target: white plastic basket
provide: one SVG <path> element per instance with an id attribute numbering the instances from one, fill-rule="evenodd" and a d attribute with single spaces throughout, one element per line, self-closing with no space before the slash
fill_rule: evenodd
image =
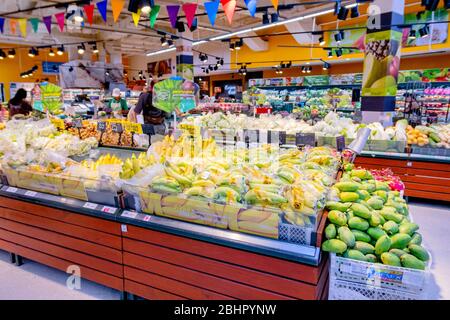
<path id="1" fill-rule="evenodd" d="M 429 275 L 428 269 L 424 271 L 360 261 L 339 257 L 334 254 L 330 254 L 331 259 L 330 270 L 329 300 L 423 300 L 428 297 L 427 290 Z"/>

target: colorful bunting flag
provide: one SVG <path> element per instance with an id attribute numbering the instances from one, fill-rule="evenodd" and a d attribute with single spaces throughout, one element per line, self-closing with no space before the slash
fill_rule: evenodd
<path id="1" fill-rule="evenodd" d="M 209 2 L 204 2 L 205 10 L 211 23 L 214 27 L 216 18 L 220 3 L 219 1 L 213 1 Z"/>
<path id="2" fill-rule="evenodd" d="M 166 7 L 168 15 L 172 28 L 176 28 L 177 19 L 180 7 L 179 5 L 167 5 Z"/>
<path id="3" fill-rule="evenodd" d="M 5 19 L 0 17 L 0 30 L 2 34 L 4 31 L 4 25 Z"/>
<path id="4" fill-rule="evenodd" d="M 107 0 L 102 0 L 104 1 L 99 2 L 96 4 L 99 11 L 101 15 L 103 20 L 106 22 L 107 20 Z"/>
<path id="5" fill-rule="evenodd" d="M 52 20 L 52 16 L 45 16 L 44 18 L 43 16 L 43 21 L 46 27 L 49 34 L 51 34 Z"/>
<path id="6" fill-rule="evenodd" d="M 65 12 L 61 12 L 57 14 L 55 14 L 55 16 L 56 20 L 59 27 L 60 32 L 62 32 L 64 31 L 65 21 Z"/>
<path id="7" fill-rule="evenodd" d="M 197 4 L 195 3 L 184 3 L 182 6 L 182 8 L 186 16 L 187 22 L 188 27 L 191 28 L 195 15 L 197 8 Z"/>
<path id="8" fill-rule="evenodd" d="M 37 18 L 30 18 L 29 20 L 32 26 L 33 31 L 35 34 L 38 30 L 39 26 L 39 19 Z"/>
<path id="9" fill-rule="evenodd" d="M 278 11 L 279 0 L 271 0 L 273 5 L 276 11 L 277 9 Z"/>
<path id="10" fill-rule="evenodd" d="M 22 19 L 18 19 L 19 28 L 21 33 L 24 38 L 27 36 L 27 26 L 28 20 L 25 18 L 20 18 Z"/>
<path id="11" fill-rule="evenodd" d="M 114 22 L 117 22 L 118 18 L 119 18 L 120 14 L 123 9 L 125 2 L 125 0 L 111 0 L 112 11 L 113 15 Z"/>
<path id="12" fill-rule="evenodd" d="M 94 8 L 95 8 L 94 4 L 89 4 L 91 5 L 87 5 L 83 6 L 83 7 L 87 20 L 91 26 L 93 24 L 93 20 Z"/>
<path id="13" fill-rule="evenodd" d="M 149 14 L 150 25 L 152 29 L 154 27 L 155 23 L 160 11 L 160 6 L 158 5 L 156 5 L 151 8 L 151 12 Z"/>
<path id="14" fill-rule="evenodd" d="M 141 9 L 138 9 L 137 13 L 132 13 L 132 18 L 135 25 L 137 28 L 140 19 L 141 13 Z"/>
<path id="15" fill-rule="evenodd" d="M 11 34 L 16 34 L 17 22 L 17 20 L 15 19 L 10 19 L 10 28 Z"/>
<path id="16" fill-rule="evenodd" d="M 255 17 L 255 15 L 257 7 L 257 0 L 245 0 L 245 3 L 248 9 L 251 16 L 254 17 Z"/>
<path id="17" fill-rule="evenodd" d="M 230 25 L 232 24 L 232 22 L 236 6 L 236 0 L 221 0 L 222 5 L 224 9 L 225 13 L 226 16 Z"/>

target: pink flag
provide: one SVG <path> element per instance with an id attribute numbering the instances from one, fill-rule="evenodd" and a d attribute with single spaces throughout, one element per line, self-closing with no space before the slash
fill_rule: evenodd
<path id="1" fill-rule="evenodd" d="M 232 24 L 232 22 L 236 6 L 236 0 L 221 0 L 222 5 L 225 12 L 225 14 L 230 25 Z"/>
<path id="2" fill-rule="evenodd" d="M 62 32 L 64 31 L 65 21 L 65 12 L 60 12 L 62 13 L 55 14 L 55 17 L 57 21 L 59 28 L 60 32 Z"/>
<path id="3" fill-rule="evenodd" d="M 197 4 L 195 3 L 185 3 L 182 5 L 183 11 L 184 11 L 186 16 L 187 22 L 188 27 L 191 28 L 195 15 L 197 8 Z"/>

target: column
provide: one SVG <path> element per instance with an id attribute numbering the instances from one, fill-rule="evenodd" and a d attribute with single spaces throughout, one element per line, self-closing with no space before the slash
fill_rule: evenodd
<path id="1" fill-rule="evenodd" d="M 368 123 L 376 121 L 380 122 L 385 126 L 392 125 L 395 108 L 395 104 L 397 89 L 397 81 L 400 63 L 402 39 L 402 30 L 398 27 L 391 27 L 391 25 L 398 25 L 403 24 L 404 0 L 375 0 L 370 6 L 368 10 L 369 15 L 367 28 L 362 91 L 362 118 L 364 123 Z"/>
<path id="2" fill-rule="evenodd" d="M 193 64 L 194 60 L 192 50 L 192 46 L 193 32 L 187 30 L 179 35 L 185 39 L 180 38 L 176 40 L 176 75 L 181 77 L 187 80 L 194 81 L 194 69 Z"/>

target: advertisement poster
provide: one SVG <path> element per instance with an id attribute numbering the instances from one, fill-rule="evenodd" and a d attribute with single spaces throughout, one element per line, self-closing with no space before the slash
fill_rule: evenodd
<path id="1" fill-rule="evenodd" d="M 448 18 L 448 14 L 447 10 L 443 9 L 439 9 L 433 12 L 429 11 L 425 11 L 420 15 L 420 21 L 417 17 L 416 13 L 412 14 L 407 14 L 404 18 L 405 24 L 412 24 L 420 22 L 424 23 L 434 21 L 442 21 L 446 23 L 439 24 L 435 23 L 429 25 L 430 35 L 426 37 L 420 37 L 419 32 L 420 27 L 421 29 L 425 25 L 413 25 L 412 27 L 416 32 L 416 39 L 407 39 L 404 45 L 408 47 L 417 46 L 429 45 L 431 40 L 431 44 L 439 44 L 446 43 L 448 35 L 448 26 L 447 22 Z"/>
<path id="2" fill-rule="evenodd" d="M 186 112 L 196 107 L 195 96 L 195 85 L 192 81 L 175 78 L 173 79 L 166 79 L 155 84 L 153 91 L 153 103 L 155 107 L 171 114 L 177 107 L 180 112 Z"/>
<path id="3" fill-rule="evenodd" d="M 366 97 L 369 96 L 395 96 L 397 91 L 397 80 L 400 64 L 400 56 L 402 36 L 402 32 L 389 30 L 366 34 L 366 56 L 364 62 L 364 74 L 362 88 L 362 95 Z"/>
<path id="4" fill-rule="evenodd" d="M 310 77 L 305 77 L 303 83 L 304 86 L 322 86 L 329 85 L 330 81 L 330 77 L 328 76 L 308 76 Z"/>
<path id="5" fill-rule="evenodd" d="M 41 89 L 39 84 L 35 84 L 34 88 L 31 90 L 32 100 L 32 108 L 35 110 L 42 112 L 44 111 L 43 103 L 42 102 L 42 98 Z"/>
<path id="6" fill-rule="evenodd" d="M 355 78 L 356 74 L 342 74 L 338 75 L 331 75 L 330 78 L 330 85 L 351 85 L 355 83 Z"/>
<path id="7" fill-rule="evenodd" d="M 167 59 L 165 60 L 158 61 L 154 62 L 151 62 L 147 64 L 147 70 L 149 74 L 154 76 L 156 77 L 168 74 L 172 74 L 172 61 L 171 59 Z"/>
<path id="8" fill-rule="evenodd" d="M 450 71 L 447 67 L 443 69 L 433 69 L 421 70 L 401 71 L 399 74 L 398 81 L 399 83 L 422 82 L 450 82 Z"/>

